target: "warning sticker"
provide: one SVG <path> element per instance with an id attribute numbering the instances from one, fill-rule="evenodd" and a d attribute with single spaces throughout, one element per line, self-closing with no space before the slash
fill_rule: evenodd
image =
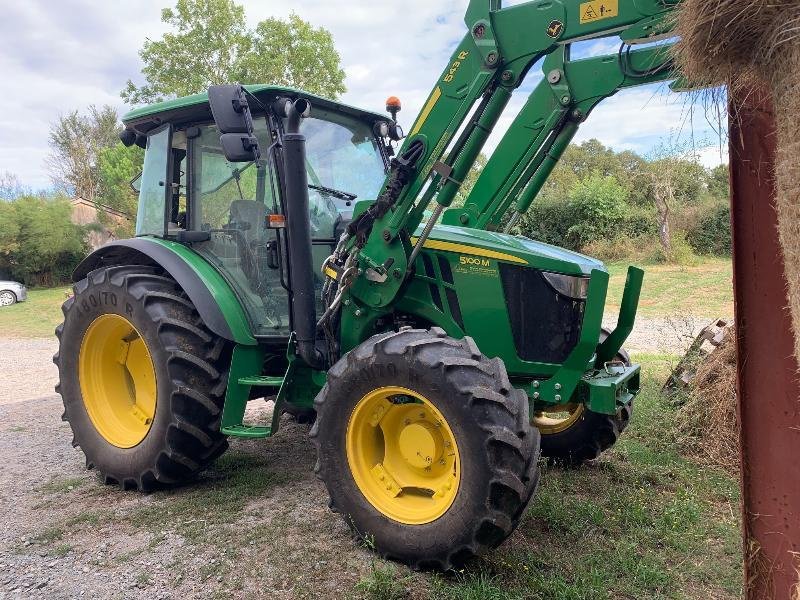
<path id="1" fill-rule="evenodd" d="M 580 4 L 580 24 L 585 24 L 594 22 L 600 20 L 618 16 L 619 12 L 619 0 L 594 0 Z"/>

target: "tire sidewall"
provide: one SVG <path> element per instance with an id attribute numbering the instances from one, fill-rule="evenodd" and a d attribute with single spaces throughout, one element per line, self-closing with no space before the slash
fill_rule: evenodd
<path id="1" fill-rule="evenodd" d="M 59 354 L 61 389 L 67 417 L 76 439 L 90 463 L 106 474 L 113 476 L 143 471 L 152 467 L 155 459 L 164 446 L 163 441 L 170 423 L 170 399 L 172 391 L 172 382 L 166 367 L 170 357 L 159 338 L 157 325 L 148 315 L 143 300 L 134 297 L 121 286 L 114 285 L 110 276 L 96 283 L 90 274 L 87 288 L 75 293 L 73 307 L 66 313 Z M 108 442 L 96 429 L 90 418 L 82 397 L 79 375 L 79 359 L 82 342 L 87 330 L 96 318 L 107 314 L 114 314 L 124 317 L 137 329 L 146 344 L 155 369 L 157 392 L 156 411 L 150 428 L 145 438 L 136 446 L 129 448 L 120 448 Z"/>

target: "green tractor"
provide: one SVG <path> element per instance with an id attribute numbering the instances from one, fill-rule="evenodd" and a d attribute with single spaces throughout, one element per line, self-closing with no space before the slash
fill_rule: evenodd
<path id="1" fill-rule="evenodd" d="M 617 55 L 570 60 L 570 42 L 614 33 L 629 43 L 669 33 L 669 1 L 649 0 L 622 3 L 599 20 L 584 19 L 584 4 L 571 0 L 526 3 L 503 9 L 498 3 L 472 0 L 467 15 L 468 31 L 407 137 L 397 123 L 398 101 L 388 103 L 389 117 L 269 84 L 216 86 L 201 94 L 136 109 L 124 118 L 123 143 L 146 147 L 134 239 L 110 243 L 89 256 L 75 271 L 74 296 L 64 304 L 57 364 L 67 420 L 90 468 L 98 469 L 107 483 L 145 492 L 190 480 L 226 450 L 230 437 L 265 438 L 277 432 L 282 412 L 316 420 L 310 433 L 317 450 L 317 473 L 330 493 L 332 509 L 383 555 L 422 568 L 449 569 L 506 539 L 518 524 L 537 486 L 539 454 L 576 465 L 612 446 L 630 419 L 640 371 L 620 348 L 633 326 L 643 272 L 631 267 L 615 331 L 601 330 L 609 275 L 601 262 L 511 233 L 577 129 L 599 102 L 621 88 L 673 78 L 663 45 L 623 51 Z M 452 207 L 452 200 L 513 92 L 532 65 L 544 57 L 545 77 L 504 137 L 463 207 Z M 272 423 L 245 423 L 244 414 L 249 399 L 275 397 Z"/>

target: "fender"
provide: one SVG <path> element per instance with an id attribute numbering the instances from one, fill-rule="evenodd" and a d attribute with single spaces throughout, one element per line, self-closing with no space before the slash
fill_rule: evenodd
<path id="1" fill-rule="evenodd" d="M 91 254 L 78 265 L 73 274 L 73 282 L 82 279 L 91 271 L 108 266 L 132 264 L 157 265 L 164 269 L 178 284 L 196 307 L 205 324 L 214 334 L 238 344 L 251 346 L 258 344 L 251 332 L 247 317 L 234 292 L 219 272 L 189 247 L 179 243 L 150 237 L 140 237 L 106 244 Z"/>

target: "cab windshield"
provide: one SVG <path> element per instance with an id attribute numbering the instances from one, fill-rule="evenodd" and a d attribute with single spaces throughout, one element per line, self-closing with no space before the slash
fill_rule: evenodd
<path id="1" fill-rule="evenodd" d="M 304 120 L 301 126 L 301 132 L 306 136 L 307 166 L 309 183 L 312 187 L 312 194 L 320 188 L 342 192 L 341 197 L 336 198 L 337 206 L 348 206 L 347 202 L 355 198 L 359 200 L 373 200 L 377 198 L 385 177 L 384 163 L 378 144 L 369 125 L 340 114 L 320 112 L 316 115 L 312 110 L 312 116 Z"/>

